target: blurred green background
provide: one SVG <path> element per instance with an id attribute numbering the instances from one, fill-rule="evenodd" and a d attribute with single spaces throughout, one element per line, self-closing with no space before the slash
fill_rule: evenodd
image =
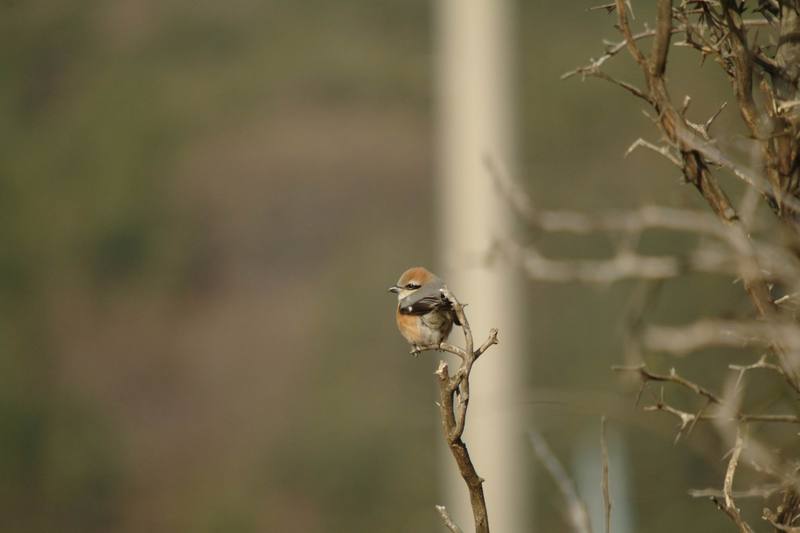
<path id="1" fill-rule="evenodd" d="M 435 357 L 412 360 L 392 321 L 393 301 L 384 290 L 405 267 L 418 263 L 436 266 L 434 199 L 435 65 L 433 5 L 425 1 L 158 0 L 3 0 L 0 4 L 0 474 L 0 528 L 4 532 L 348 532 L 437 531 L 437 424 L 431 373 Z M 635 413 L 631 394 L 608 369 L 621 361 L 624 308 L 638 285 L 632 282 L 607 288 L 529 283 L 527 312 L 530 402 L 524 425 L 540 429 L 569 468 L 583 445 L 596 448 L 599 415 L 605 412 L 627 459 L 629 512 L 635 531 L 726 530 L 729 524 L 709 503 L 688 500 L 687 488 L 721 484 L 723 467 L 714 434 L 699 427 L 688 444 L 672 445 L 674 420 Z M 585 10 L 592 2 L 520 2 L 516 19 L 520 177 L 538 206 L 591 210 L 654 203 L 704 208 L 695 193 L 665 161 L 642 151 L 623 160 L 624 149 L 641 134 L 657 141 L 657 133 L 630 96 L 597 80 L 559 82 L 559 74 L 601 54 L 601 38 L 616 38 L 612 16 Z M 703 277 L 674 282 L 651 316 L 674 324 L 707 314 L 747 312 L 742 289 L 726 279 Z M 698 73 L 696 57 L 676 52 L 671 82 L 677 98 L 691 90 L 697 120 L 711 114 L 729 89 L 713 64 Z M 540 532 L 564 530 L 563 504 L 533 459 L 525 465 L 537 479 L 530 506 Z M 536 242 L 553 257 L 603 256 L 615 243 L 602 235 L 580 239 L 541 235 Z M 645 235 L 644 250 L 681 251 L 693 241 L 673 234 Z M 714 355 L 680 362 L 690 376 L 701 378 Z M 610 68 L 633 82 L 640 78 L 622 55 Z M 718 127 L 735 135 L 738 116 L 728 109 Z M 637 17 L 647 19 L 649 6 L 637 7 Z"/>

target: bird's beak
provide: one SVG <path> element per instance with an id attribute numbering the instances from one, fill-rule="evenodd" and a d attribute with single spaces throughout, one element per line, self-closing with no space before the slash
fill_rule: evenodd
<path id="1" fill-rule="evenodd" d="M 399 293 L 401 289 L 401 288 L 395 285 L 396 286 L 391 286 L 388 290 L 388 292 L 395 293 Z"/>

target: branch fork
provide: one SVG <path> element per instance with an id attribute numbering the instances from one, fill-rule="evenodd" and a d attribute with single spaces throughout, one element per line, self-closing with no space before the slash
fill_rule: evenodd
<path id="1" fill-rule="evenodd" d="M 459 367 L 452 375 L 446 361 L 440 361 L 435 372 L 439 388 L 439 406 L 442 428 L 447 444 L 455 460 L 469 492 L 476 533 L 489 533 L 488 516 L 483 489 L 484 479 L 478 475 L 472 462 L 467 448 L 462 438 L 465 427 L 470 394 L 470 385 L 469 380 L 473 365 L 483 353 L 498 342 L 498 329 L 492 329 L 486 341 L 475 350 L 471 327 L 464 311 L 465 305 L 459 302 L 446 287 L 441 289 L 441 298 L 447 301 L 461 325 L 465 340 L 464 348 L 444 342 L 439 344 L 419 347 L 416 351 L 436 350 L 456 355 L 460 361 Z M 454 533 L 460 531 L 443 506 L 435 507 L 447 528 Z"/>

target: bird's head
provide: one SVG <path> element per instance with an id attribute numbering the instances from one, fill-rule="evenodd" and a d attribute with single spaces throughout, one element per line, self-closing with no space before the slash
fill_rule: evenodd
<path id="1" fill-rule="evenodd" d="M 413 267 L 405 271 L 400 277 L 396 284 L 388 289 L 389 291 L 397 294 L 399 301 L 411 295 L 424 285 L 436 279 L 436 276 L 423 267 Z"/>

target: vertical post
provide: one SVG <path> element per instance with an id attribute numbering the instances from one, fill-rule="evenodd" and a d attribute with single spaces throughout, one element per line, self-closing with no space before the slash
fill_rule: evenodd
<path id="1" fill-rule="evenodd" d="M 473 375 L 469 414 L 464 438 L 478 472 L 486 481 L 484 486 L 491 530 L 501 532 L 531 531 L 528 519 L 533 504 L 526 489 L 527 461 L 516 396 L 524 369 L 520 364 L 519 287 L 513 270 L 499 261 L 489 266 L 485 260 L 495 238 L 508 235 L 510 223 L 507 206 L 499 196 L 483 160 L 488 156 L 512 172 L 514 166 L 512 64 L 513 38 L 511 0 L 437 0 L 436 32 L 438 52 L 438 163 L 439 187 L 438 204 L 442 273 L 449 286 L 460 299 L 470 305 L 469 314 L 473 332 L 480 337 L 496 326 L 500 331 L 500 344 L 496 352 L 486 355 Z M 467 531 L 471 522 L 467 492 L 447 450 L 442 450 L 442 457 L 446 490 L 445 503 L 458 524 Z"/>

